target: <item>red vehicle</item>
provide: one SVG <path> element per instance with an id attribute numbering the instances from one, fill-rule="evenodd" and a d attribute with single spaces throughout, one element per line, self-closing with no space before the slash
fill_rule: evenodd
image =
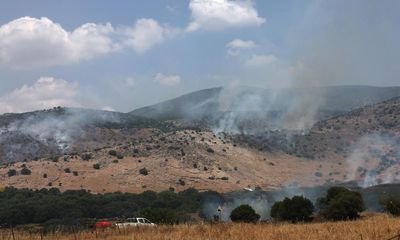
<path id="1" fill-rule="evenodd" d="M 100 229 L 109 228 L 113 226 L 113 223 L 109 221 L 105 220 L 100 220 L 102 221 L 99 221 L 95 223 L 95 227 Z"/>

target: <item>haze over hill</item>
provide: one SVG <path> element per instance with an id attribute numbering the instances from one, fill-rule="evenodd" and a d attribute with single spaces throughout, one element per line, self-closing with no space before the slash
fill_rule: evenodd
<path id="1" fill-rule="evenodd" d="M 59 108 L 20 114 L 6 114 L 0 116 L 0 156 L 3 163 L 24 162 L 4 165 L 0 172 L 3 184 L 14 186 L 39 188 L 57 186 L 63 189 L 90 189 L 96 192 L 119 191 L 139 192 L 145 189 L 155 190 L 195 188 L 228 191 L 257 186 L 266 189 L 273 189 L 288 185 L 312 186 L 338 182 L 356 181 L 363 186 L 399 181 L 399 120 L 399 98 L 391 98 L 400 95 L 398 86 L 389 88 L 345 86 L 323 88 L 324 98 L 311 116 L 309 128 L 288 128 L 288 122 L 281 123 L 293 114 L 311 114 L 293 109 L 306 94 L 300 89 L 284 89 L 277 95 L 271 94 L 271 90 L 246 88 L 236 91 L 218 88 L 199 91 L 156 105 L 124 113 L 94 110 Z M 33 172 L 28 176 L 18 173 L 23 168 L 28 168 Z M 8 176 L 9 169 L 17 169 L 17 176 Z M 147 174 L 140 174 L 140 169 L 146 169 Z M 305 119 L 303 115 L 299 115 L 298 119 Z"/>

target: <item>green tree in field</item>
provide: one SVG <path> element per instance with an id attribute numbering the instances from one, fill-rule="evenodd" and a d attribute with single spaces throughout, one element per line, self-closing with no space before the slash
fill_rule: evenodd
<path id="1" fill-rule="evenodd" d="M 395 216 L 400 216 L 400 198 L 391 197 L 387 197 L 387 198 L 381 200 L 380 203 L 384 208 L 384 211 L 389 213 Z"/>
<path id="2" fill-rule="evenodd" d="M 320 209 L 320 213 L 325 219 L 334 220 L 351 220 L 359 218 L 359 213 L 366 209 L 364 203 L 362 196 L 359 192 L 352 191 L 344 187 L 331 187 L 328 191 L 326 197 L 320 198 L 318 202 Z"/>
<path id="3" fill-rule="evenodd" d="M 256 213 L 254 209 L 250 206 L 246 204 L 245 205 L 241 205 L 236 208 L 231 212 L 230 217 L 233 222 L 248 222 L 246 223 L 256 222 L 259 220 L 260 216 L 260 215 Z"/>
<path id="4" fill-rule="evenodd" d="M 310 200 L 302 196 L 295 196 L 291 199 L 286 197 L 283 201 L 279 201 L 274 204 L 271 209 L 271 214 L 270 212 L 271 217 L 277 220 L 290 221 L 294 222 L 305 221 L 309 221 L 312 219 L 311 216 L 314 210 L 314 206 Z"/>

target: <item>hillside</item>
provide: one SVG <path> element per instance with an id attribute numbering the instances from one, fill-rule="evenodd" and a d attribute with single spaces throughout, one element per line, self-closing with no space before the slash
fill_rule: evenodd
<path id="1" fill-rule="evenodd" d="M 246 87 L 226 88 L 214 88 L 197 91 L 157 104 L 137 109 L 131 112 L 132 115 L 158 119 L 206 118 L 218 115 L 222 112 L 231 111 L 254 111 L 254 105 L 260 105 L 262 109 L 256 106 L 256 110 L 263 111 L 283 111 L 288 109 L 297 100 L 302 98 L 306 95 L 311 95 L 319 101 L 319 106 L 320 111 L 335 112 L 341 112 L 380 102 L 400 95 L 400 87 L 381 87 L 359 86 L 334 86 L 330 87 L 305 89 L 267 89 Z M 248 103 L 250 108 L 242 108 Z"/>
<path id="2" fill-rule="evenodd" d="M 368 186 L 384 183 L 396 182 L 400 180 L 400 139 L 400 97 L 392 99 L 344 112 L 337 112 L 332 116 L 326 115 L 309 129 L 303 130 L 267 129 L 270 122 L 250 116 L 240 120 L 253 127 L 254 131 L 246 131 L 237 121 L 232 123 L 240 132 L 221 132 L 204 122 L 187 119 L 163 120 L 128 114 L 92 110 L 59 108 L 22 114 L 8 114 L 0 116 L 0 154 L 3 165 L 0 171 L 1 184 L 8 186 L 38 188 L 49 187 L 58 187 L 63 190 L 72 189 L 88 189 L 94 192 L 105 192 L 116 191 L 139 192 L 147 190 L 185 189 L 191 187 L 225 192 L 249 188 L 275 189 L 286 185 L 303 186 L 314 186 L 332 183 L 352 181 L 362 186 Z M 349 102 L 348 107 L 384 97 L 372 94 Z M 388 91 L 394 94 L 393 88 L 360 88 L 363 94 L 373 91 Z M 218 90 L 206 90 L 197 96 L 197 101 L 205 96 L 212 96 Z M 25 175 L 20 171 L 26 167 L 32 173 Z M 185 101 L 189 105 L 195 102 Z M 214 106 L 211 100 L 208 106 Z"/>
<path id="3" fill-rule="evenodd" d="M 218 137 L 209 132 L 181 131 L 175 133 L 153 134 L 149 137 L 139 141 L 129 142 L 99 149 L 81 154 L 73 154 L 63 155 L 56 159 L 41 159 L 9 165 L 0 169 L 0 178 L 2 183 L 7 186 L 39 188 L 48 187 L 58 187 L 63 190 L 70 189 L 89 189 L 95 192 L 106 192 L 115 191 L 138 192 L 149 189 L 159 191 L 171 188 L 180 190 L 192 187 L 199 189 L 209 189 L 217 191 L 228 191 L 239 190 L 247 187 L 251 188 L 260 187 L 264 189 L 272 189 L 289 184 L 297 184 L 307 186 L 317 185 L 325 183 L 329 177 L 320 177 L 314 172 L 328 170 L 333 167 L 327 162 L 322 165 L 317 161 L 312 161 L 283 154 L 274 154 L 264 153 L 233 144 L 230 139 Z M 33 172 L 29 175 L 23 175 L 20 171 L 25 167 Z M 17 175 L 11 177 L 7 175 L 10 169 L 16 169 Z M 146 169 L 147 173 L 140 173 L 140 169 Z M 95 169 L 95 164 L 99 164 L 99 169 Z M 342 180 L 340 175 L 335 180 Z M 323 176 L 329 176 L 326 172 Z"/>

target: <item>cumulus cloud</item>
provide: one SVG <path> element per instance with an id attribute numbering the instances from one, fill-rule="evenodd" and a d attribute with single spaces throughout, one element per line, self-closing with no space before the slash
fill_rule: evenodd
<path id="1" fill-rule="evenodd" d="M 235 39 L 226 44 L 227 52 L 230 55 L 235 56 L 239 54 L 241 50 L 247 50 L 251 49 L 255 47 L 255 43 L 253 41 L 249 40 L 247 40 Z"/>
<path id="2" fill-rule="evenodd" d="M 79 107 L 81 106 L 75 99 L 79 89 L 79 85 L 76 83 L 70 83 L 64 80 L 51 77 L 41 77 L 32 86 L 25 85 L 20 88 L 16 89 L 11 92 L 0 97 L 0 113 L 21 112 L 31 111 L 39 109 L 46 109 L 58 106 Z"/>
<path id="3" fill-rule="evenodd" d="M 191 11 L 191 16 L 192 20 L 186 29 L 187 31 L 206 30 L 212 30 L 212 31 L 235 27 L 258 26 L 264 23 L 266 20 L 259 16 L 252 0 L 190 0 L 189 7 Z"/>
<path id="4" fill-rule="evenodd" d="M 113 27 L 109 24 L 104 25 L 100 24 L 88 23 L 81 26 L 71 32 L 66 31 L 58 24 L 45 17 L 39 19 L 28 17 L 22 17 L 0 26 L 0 63 L 17 68 L 43 67 L 48 66 L 76 63 L 82 60 L 86 60 L 118 50 L 118 44 L 114 43 L 110 36 L 114 31 Z"/>
<path id="5" fill-rule="evenodd" d="M 182 78 L 178 75 L 165 75 L 161 73 L 157 73 L 154 78 L 155 81 L 161 85 L 170 86 L 174 86 L 180 83 L 181 79 Z"/>
<path id="6" fill-rule="evenodd" d="M 254 67 L 258 67 L 268 65 L 273 63 L 277 60 L 276 56 L 272 55 L 253 55 L 251 58 L 246 61 L 246 65 L 249 66 Z"/>
<path id="7" fill-rule="evenodd" d="M 60 25 L 45 17 L 39 19 L 30 17 L 23 17 L 0 26 L 0 64 L 17 69 L 26 69 L 40 67 L 46 67 L 58 65 L 65 65 L 77 63 L 114 52 L 124 47 L 131 47 L 136 51 L 142 53 L 159 44 L 169 37 L 174 35 L 178 30 L 165 26 L 160 25 L 155 19 L 138 19 L 133 27 L 123 26 L 115 28 L 109 23 L 105 24 L 86 23 L 70 32 L 66 30 Z"/>
<path id="8" fill-rule="evenodd" d="M 178 30 L 165 26 L 160 25 L 156 20 L 152 19 L 143 18 L 138 20 L 132 28 L 125 29 L 126 40 L 125 43 L 136 51 L 140 53 L 145 52 L 151 48 L 155 45 L 159 44 L 169 37 L 175 34 Z"/>

